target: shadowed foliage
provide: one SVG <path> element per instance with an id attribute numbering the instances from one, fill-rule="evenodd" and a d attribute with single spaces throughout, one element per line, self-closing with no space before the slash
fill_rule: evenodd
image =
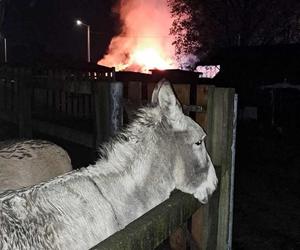
<path id="1" fill-rule="evenodd" d="M 210 50 L 217 47 L 247 46 L 260 45 L 270 45 L 300 42 L 299 29 L 299 1 L 295 0 L 291 0 L 287 2 L 283 0 L 232 0 L 228 1 L 218 0 L 168 0 L 174 20 L 170 33 L 176 36 L 175 43 L 178 56 L 186 54 L 196 54 L 202 57 Z"/>

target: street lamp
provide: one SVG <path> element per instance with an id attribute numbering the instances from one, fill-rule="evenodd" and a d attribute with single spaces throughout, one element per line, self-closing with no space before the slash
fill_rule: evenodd
<path id="1" fill-rule="evenodd" d="M 87 59 L 89 63 L 90 61 L 90 25 L 87 24 L 78 19 L 77 18 L 76 23 L 79 26 L 83 26 L 87 27 Z"/>

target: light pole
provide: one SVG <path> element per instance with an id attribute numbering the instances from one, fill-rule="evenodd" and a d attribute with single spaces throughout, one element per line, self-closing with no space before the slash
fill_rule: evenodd
<path id="1" fill-rule="evenodd" d="M 82 22 L 82 21 L 78 19 L 77 21 L 76 19 L 76 24 L 79 26 L 83 26 L 87 27 L 87 58 L 88 62 L 92 61 L 90 59 L 90 25 L 87 24 Z"/>
<path id="2" fill-rule="evenodd" d="M 8 39 L 4 38 L 4 60 L 6 64 L 7 62 L 7 40 Z"/>

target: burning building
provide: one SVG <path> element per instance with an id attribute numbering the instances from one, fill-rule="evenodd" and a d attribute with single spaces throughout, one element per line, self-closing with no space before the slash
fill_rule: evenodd
<path id="1" fill-rule="evenodd" d="M 122 23 L 122 28 L 120 34 L 114 37 L 110 44 L 106 55 L 97 63 L 109 67 L 115 67 L 117 71 L 121 70 L 125 70 L 138 72 L 149 73 L 151 69 L 171 69 L 176 68 L 179 66 L 175 59 L 175 49 L 172 44 L 173 38 L 169 33 L 169 31 L 173 21 L 166 1 L 156 0 L 120 0 L 118 4 L 114 9 L 119 15 Z"/>

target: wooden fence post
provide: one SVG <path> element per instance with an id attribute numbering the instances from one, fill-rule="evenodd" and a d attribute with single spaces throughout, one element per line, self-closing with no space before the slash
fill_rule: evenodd
<path id="1" fill-rule="evenodd" d="M 228 249 L 231 245 L 231 237 L 230 226 L 232 218 L 230 214 L 232 198 L 232 186 L 233 162 L 235 155 L 235 136 L 236 108 L 235 93 L 234 89 L 226 88 L 215 88 L 209 97 L 208 104 L 208 125 L 207 130 L 210 137 L 209 138 L 207 147 L 217 171 L 219 182 L 218 187 L 218 191 L 209 204 L 206 213 L 208 213 L 208 221 L 205 223 L 208 230 L 206 233 L 206 242 L 203 249 Z"/>
<path id="2" fill-rule="evenodd" d="M 237 99 L 235 95 L 234 89 L 217 88 L 210 86 L 204 91 L 207 91 L 207 110 L 205 118 L 197 116 L 198 120 L 206 131 L 208 135 L 206 145 L 215 167 L 219 181 L 217 189 L 207 204 L 203 206 L 193 215 L 192 224 L 192 235 L 200 249 L 207 250 L 224 249 L 231 249 L 232 226 L 233 192 L 233 183 L 235 148 L 235 136 L 237 105 Z M 197 98 L 201 95 L 202 100 L 206 95 L 202 96 L 200 89 Z M 203 105 L 206 103 L 198 103 Z"/>
<path id="3" fill-rule="evenodd" d="M 94 84 L 94 90 L 93 90 L 95 106 L 96 145 L 94 146 L 98 147 L 100 143 L 106 141 L 120 129 L 123 124 L 122 104 L 123 92 L 123 86 L 121 82 L 104 82 L 96 81 Z"/>
<path id="4" fill-rule="evenodd" d="M 30 71 L 26 69 L 21 69 L 18 73 L 17 79 L 18 89 L 18 121 L 19 133 L 19 137 L 26 138 L 31 138 L 32 136 L 31 107 L 31 100 L 32 96 L 31 95 L 32 91 L 30 81 L 29 83 L 30 75 Z"/>
<path id="5" fill-rule="evenodd" d="M 107 140 L 109 136 L 110 132 L 109 131 L 109 83 L 107 82 L 95 81 L 93 85 L 94 104 L 95 110 L 95 131 L 96 135 L 95 142 L 95 147 L 97 148 L 102 142 Z"/>
<path id="6" fill-rule="evenodd" d="M 121 82 L 113 82 L 111 83 L 110 84 L 110 122 L 111 126 L 110 133 L 112 135 L 114 135 L 122 128 L 123 124 L 123 83 Z"/>
<path id="7" fill-rule="evenodd" d="M 217 211 L 219 194 L 219 189 L 217 189 L 212 196 L 207 204 L 200 207 L 192 217 L 192 236 L 196 243 L 198 248 L 202 250 L 211 249 L 215 249 L 214 241 L 216 243 L 217 235 L 217 226 L 218 215 Z M 212 134 L 211 127 L 213 123 L 212 116 L 213 111 L 214 113 L 214 96 L 215 86 L 198 86 L 197 91 L 197 105 L 203 105 L 206 109 L 206 113 L 196 115 L 196 120 L 203 128 L 207 132 L 207 136 L 206 145 L 213 161 L 213 157 L 210 151 L 210 147 L 212 138 Z M 218 170 L 214 163 L 217 172 Z"/>

